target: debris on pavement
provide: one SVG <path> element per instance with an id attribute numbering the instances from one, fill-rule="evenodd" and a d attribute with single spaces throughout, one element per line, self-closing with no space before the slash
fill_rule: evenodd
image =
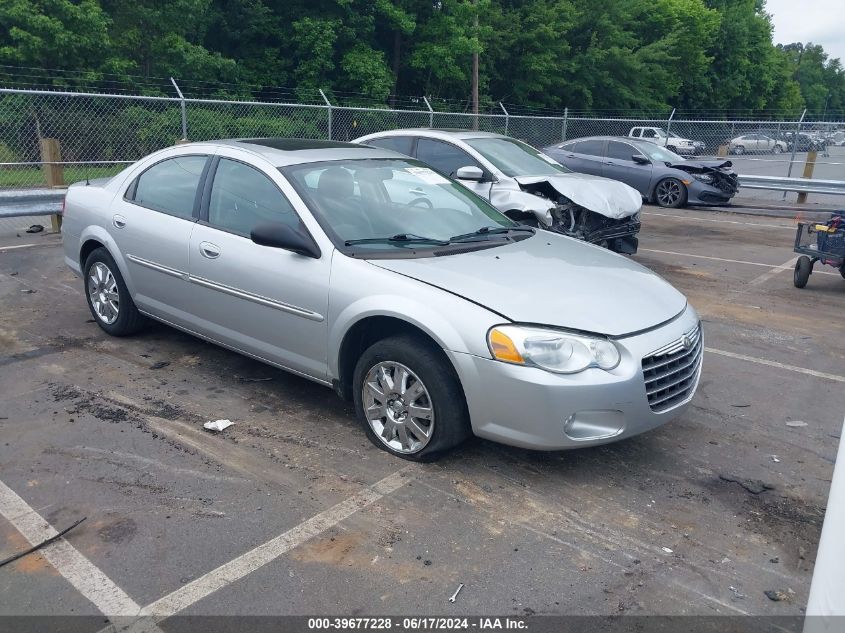
<path id="1" fill-rule="evenodd" d="M 668 554 L 672 554 L 673 552 L 673 550 L 667 547 L 662 547 L 662 551 Z"/>
<path id="2" fill-rule="evenodd" d="M 32 294 L 36 293 L 36 290 L 28 288 L 24 288 L 26 289 L 21 289 L 20 292 L 28 294 Z"/>
<path id="3" fill-rule="evenodd" d="M 764 593 L 769 599 L 775 602 L 786 601 L 788 598 L 787 594 L 782 591 L 776 590 L 765 590 Z"/>
<path id="4" fill-rule="evenodd" d="M 155 370 L 160 369 L 166 367 L 170 365 L 170 361 L 158 361 L 150 366 L 150 369 Z"/>
<path id="5" fill-rule="evenodd" d="M 0 561 L 0 568 L 44 547 L 56 541 L 87 519 L 87 517 L 83 517 L 68 527 L 42 542 L 26 550 Z"/>
<path id="6" fill-rule="evenodd" d="M 774 463 L 780 463 L 780 461 L 781 461 L 777 455 L 770 455 L 771 458 Z"/>
<path id="7" fill-rule="evenodd" d="M 203 424 L 203 428 L 213 431 L 220 432 L 233 425 L 234 423 L 227 419 L 220 419 L 213 421 L 209 421 Z"/>
<path id="8" fill-rule="evenodd" d="M 461 582 L 456 590 L 449 599 L 449 602 L 453 603 L 456 602 L 456 599 L 458 595 L 464 586 L 465 585 Z"/>
<path id="9" fill-rule="evenodd" d="M 254 377 L 237 376 L 236 374 L 235 378 L 242 382 L 264 382 L 273 380 L 273 377 L 259 377 L 253 378 Z"/>
<path id="10" fill-rule="evenodd" d="M 751 479 L 747 479 L 721 474 L 719 474 L 719 479 L 729 483 L 735 483 L 750 493 L 756 495 L 760 494 L 766 491 L 774 490 L 775 486 L 761 480 Z"/>
<path id="11" fill-rule="evenodd" d="M 733 601 L 734 600 L 739 600 L 744 599 L 747 597 L 745 594 L 741 593 L 739 589 L 733 586 L 729 586 L 729 588 L 734 595 Z"/>
<path id="12" fill-rule="evenodd" d="M 796 427 L 804 427 L 808 426 L 806 422 L 802 421 L 786 421 L 786 426 L 795 428 Z"/>
<path id="13" fill-rule="evenodd" d="M 44 231 L 44 226 L 39 224 L 34 224 L 32 225 L 26 229 L 26 233 L 35 234 L 33 233 L 38 233 Z"/>

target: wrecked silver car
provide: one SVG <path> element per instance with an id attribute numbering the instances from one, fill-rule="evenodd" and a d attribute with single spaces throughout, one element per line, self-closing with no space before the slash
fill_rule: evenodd
<path id="1" fill-rule="evenodd" d="M 596 176 L 574 173 L 549 156 L 518 140 L 498 134 L 466 130 L 403 129 L 362 136 L 354 142 L 393 150 L 417 158 L 443 174 L 454 178 L 489 201 L 507 216 L 519 222 L 559 233 L 604 246 L 616 252 L 634 254 L 637 249 L 642 197 L 635 189 L 621 182 Z M 430 206 L 431 202 L 421 196 L 413 202 L 421 206 Z"/>

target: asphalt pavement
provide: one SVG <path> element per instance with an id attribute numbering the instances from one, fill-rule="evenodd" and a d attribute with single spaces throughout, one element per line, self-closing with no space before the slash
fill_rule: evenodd
<path id="1" fill-rule="evenodd" d="M 646 207 L 637 260 L 661 274 L 687 295 L 703 319 L 706 350 L 701 385 L 689 411 L 677 421 L 644 435 L 604 447 L 548 453 L 521 450 L 474 439 L 433 465 L 408 464 L 371 446 L 348 406 L 327 389 L 158 324 L 128 339 L 109 338 L 91 320 L 79 280 L 64 266 L 57 236 L 42 234 L 0 238 L 0 560 L 86 516 L 86 520 L 58 543 L 0 568 L 0 615 L 121 616 L 154 613 L 161 631 L 179 630 L 177 615 L 257 615 L 498 614 L 534 618 L 544 615 L 800 615 L 806 602 L 845 406 L 845 342 L 841 330 L 845 283 L 837 270 L 818 267 L 803 291 L 791 286 L 793 223 L 786 219 Z M 203 430 L 201 423 L 223 417 L 236 424 L 218 435 Z M 91 631 L 104 627 L 106 616 L 85 621 Z"/>

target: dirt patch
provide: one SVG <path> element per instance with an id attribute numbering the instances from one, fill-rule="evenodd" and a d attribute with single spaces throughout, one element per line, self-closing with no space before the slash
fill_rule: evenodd
<path id="1" fill-rule="evenodd" d="M 137 524 L 133 519 L 126 517 L 120 517 L 100 527 L 97 531 L 99 538 L 103 541 L 109 543 L 121 543 L 129 541 L 133 539 L 137 532 Z"/>

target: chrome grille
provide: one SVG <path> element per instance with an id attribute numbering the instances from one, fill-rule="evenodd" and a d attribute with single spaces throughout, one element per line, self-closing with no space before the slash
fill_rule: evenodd
<path id="1" fill-rule="evenodd" d="M 666 411 L 684 402 L 690 398 L 697 382 L 701 366 L 703 346 L 700 324 L 680 339 L 654 352 L 642 360 L 642 366 L 648 402 L 652 410 L 659 413 Z M 686 338 L 689 342 L 688 346 L 683 345 Z"/>

